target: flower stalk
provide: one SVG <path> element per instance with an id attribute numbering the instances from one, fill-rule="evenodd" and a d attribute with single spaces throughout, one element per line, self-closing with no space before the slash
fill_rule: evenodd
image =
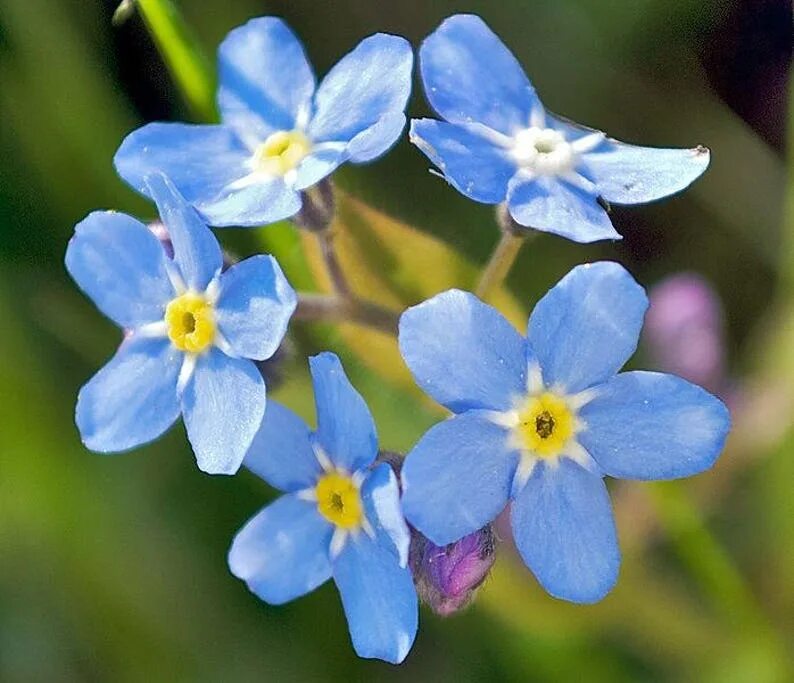
<path id="1" fill-rule="evenodd" d="M 523 245 L 532 233 L 514 222 L 507 210 L 506 205 L 502 204 L 497 207 L 496 216 L 501 233 L 501 237 L 484 269 L 476 288 L 475 292 L 478 297 L 485 300 L 504 282 L 514 263 Z"/>
<path id="2" fill-rule="evenodd" d="M 333 224 L 335 212 L 335 202 L 332 182 L 327 178 L 302 193 L 302 209 L 291 221 L 299 228 L 312 233 L 318 242 L 323 260 L 331 283 L 332 291 L 330 295 L 303 293 L 299 295 L 299 301 L 295 316 L 297 320 L 336 322 L 356 322 L 395 336 L 397 332 L 398 317 L 396 313 L 377 304 L 359 299 L 352 291 L 334 244 L 336 234 Z"/>
<path id="3" fill-rule="evenodd" d="M 334 235 L 333 220 L 335 212 L 335 204 L 333 186 L 330 180 L 327 178 L 302 193 L 302 209 L 293 219 L 293 223 L 299 228 L 312 233 L 318 241 L 323 259 L 331 282 L 334 294 L 343 300 L 352 298 L 352 292 L 334 246 Z"/>
<path id="4" fill-rule="evenodd" d="M 396 337 L 399 317 L 397 313 L 371 302 L 352 297 L 344 298 L 337 295 L 330 295 L 306 293 L 300 293 L 298 299 L 298 305 L 294 315 L 295 320 L 319 322 L 352 322 L 364 325 Z"/>

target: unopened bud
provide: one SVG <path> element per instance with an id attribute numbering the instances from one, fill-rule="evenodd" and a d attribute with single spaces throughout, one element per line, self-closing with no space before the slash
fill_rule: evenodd
<path id="1" fill-rule="evenodd" d="M 410 564 L 419 596 L 437 615 L 448 616 L 462 610 L 472 602 L 478 589 L 489 573 L 495 558 L 495 536 L 491 524 L 451 544 L 441 547 L 434 544 L 417 531 L 412 529 Z"/>
<path id="2" fill-rule="evenodd" d="M 411 537 L 409 556 L 409 564 L 417 591 L 421 600 L 440 616 L 449 616 L 465 608 L 473 601 L 477 590 L 486 578 L 495 560 L 495 546 L 496 536 L 493 528 L 490 524 L 458 541 L 445 546 L 437 546 L 416 529 L 409 526 Z M 381 451 L 376 461 L 388 463 L 399 477 L 404 458 L 400 453 Z"/>

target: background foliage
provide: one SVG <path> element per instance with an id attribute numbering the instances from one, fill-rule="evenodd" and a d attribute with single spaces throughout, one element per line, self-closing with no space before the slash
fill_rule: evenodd
<path id="1" fill-rule="evenodd" d="M 82 447 L 72 420 L 76 390 L 111 353 L 119 336 L 67 279 L 61 260 L 74 224 L 93 208 L 115 208 L 151 218 L 152 208 L 115 177 L 110 160 L 123 135 L 148 119 L 191 119 L 139 16 L 114 29 L 111 0 L 3 0 L 0 10 L 0 675 L 2 681 L 435 680 L 784 681 L 792 673 L 788 656 L 794 637 L 794 244 L 794 191 L 784 145 L 792 35 L 791 5 L 785 0 L 506 0 L 501 2 L 181 0 L 180 7 L 210 58 L 226 31 L 255 15 L 283 15 L 303 39 L 320 74 L 364 36 L 379 30 L 406 35 L 415 45 L 447 15 L 468 10 L 480 13 L 517 54 L 549 108 L 639 144 L 712 147 L 713 167 L 687 194 L 663 204 L 613 212 L 623 243 L 578 246 L 545 234 L 524 250 L 508 284 L 515 297 L 495 300 L 516 320 L 575 263 L 603 258 L 621 260 L 646 286 L 677 270 L 697 270 L 714 283 L 725 303 L 731 368 L 744 388 L 729 449 L 714 471 L 683 485 L 624 485 L 614 488 L 625 560 L 620 584 L 599 606 L 577 607 L 548 598 L 506 550 L 473 609 L 445 622 L 424 612 L 415 651 L 400 669 L 355 658 L 332 585 L 280 609 L 260 604 L 226 569 L 225 554 L 234 531 L 273 494 L 254 476 L 206 477 L 196 469 L 180 426 L 157 443 L 122 457 L 94 457 Z M 489 207 L 474 205 L 427 173 L 426 159 L 405 141 L 373 166 L 344 169 L 337 177 L 344 190 L 424 233 L 422 260 L 400 245 L 406 228 L 350 204 L 345 242 L 357 289 L 394 306 L 418 300 L 446 286 L 469 286 L 497 237 Z M 358 345 L 348 331 L 295 325 L 277 397 L 312 418 L 305 354 L 329 347 L 339 351 L 375 414 L 384 448 L 406 450 L 437 416 L 402 380 L 398 358 L 380 353 L 389 342 Z M 219 234 L 239 254 L 273 248 L 298 288 L 323 287 L 322 278 L 291 227 L 284 225 L 257 231 L 227 230 Z M 414 116 L 428 113 L 418 85 L 409 108 Z"/>

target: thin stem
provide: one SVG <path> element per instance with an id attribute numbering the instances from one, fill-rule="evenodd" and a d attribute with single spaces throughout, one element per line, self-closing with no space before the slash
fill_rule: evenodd
<path id="1" fill-rule="evenodd" d="M 476 295 L 482 299 L 488 298 L 504 281 L 516 259 L 520 250 L 526 239 L 526 235 L 517 234 L 510 231 L 503 231 L 501 237 L 488 262 L 482 274 L 475 291 Z"/>
<path id="2" fill-rule="evenodd" d="M 344 299 L 349 299 L 353 296 L 350 287 L 333 244 L 334 236 L 332 229 L 328 228 L 314 233 L 320 245 L 322 256 L 326 266 L 331 282 L 334 293 Z"/>
<path id="3" fill-rule="evenodd" d="M 335 295 L 300 293 L 297 308 L 294 316 L 295 320 L 334 322 L 355 322 L 381 331 L 396 337 L 399 317 L 397 313 L 373 303 L 353 297 L 345 298 Z"/>
<path id="4" fill-rule="evenodd" d="M 137 5 L 150 32 L 179 89 L 196 116 L 204 121 L 210 122 L 216 120 L 216 111 L 214 99 L 214 81 L 212 68 L 194 36 L 171 0 L 137 0 Z"/>

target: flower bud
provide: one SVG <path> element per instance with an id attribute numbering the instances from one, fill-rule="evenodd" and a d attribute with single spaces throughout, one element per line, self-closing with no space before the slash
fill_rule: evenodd
<path id="1" fill-rule="evenodd" d="M 489 525 L 446 546 L 437 546 L 417 530 L 409 525 L 411 536 L 409 564 L 417 591 L 421 600 L 440 616 L 449 616 L 467 607 L 473 600 L 477 590 L 487 576 L 495 560 L 495 545 L 496 537 L 493 527 Z M 399 477 L 404 456 L 390 451 L 380 451 L 377 461 L 388 463 Z"/>
<path id="2" fill-rule="evenodd" d="M 495 556 L 495 536 L 491 524 L 451 544 L 441 547 L 434 544 L 413 528 L 410 552 L 410 564 L 419 596 L 437 615 L 448 616 L 465 608 L 472 602 L 478 588 L 486 578 L 494 562 Z"/>

